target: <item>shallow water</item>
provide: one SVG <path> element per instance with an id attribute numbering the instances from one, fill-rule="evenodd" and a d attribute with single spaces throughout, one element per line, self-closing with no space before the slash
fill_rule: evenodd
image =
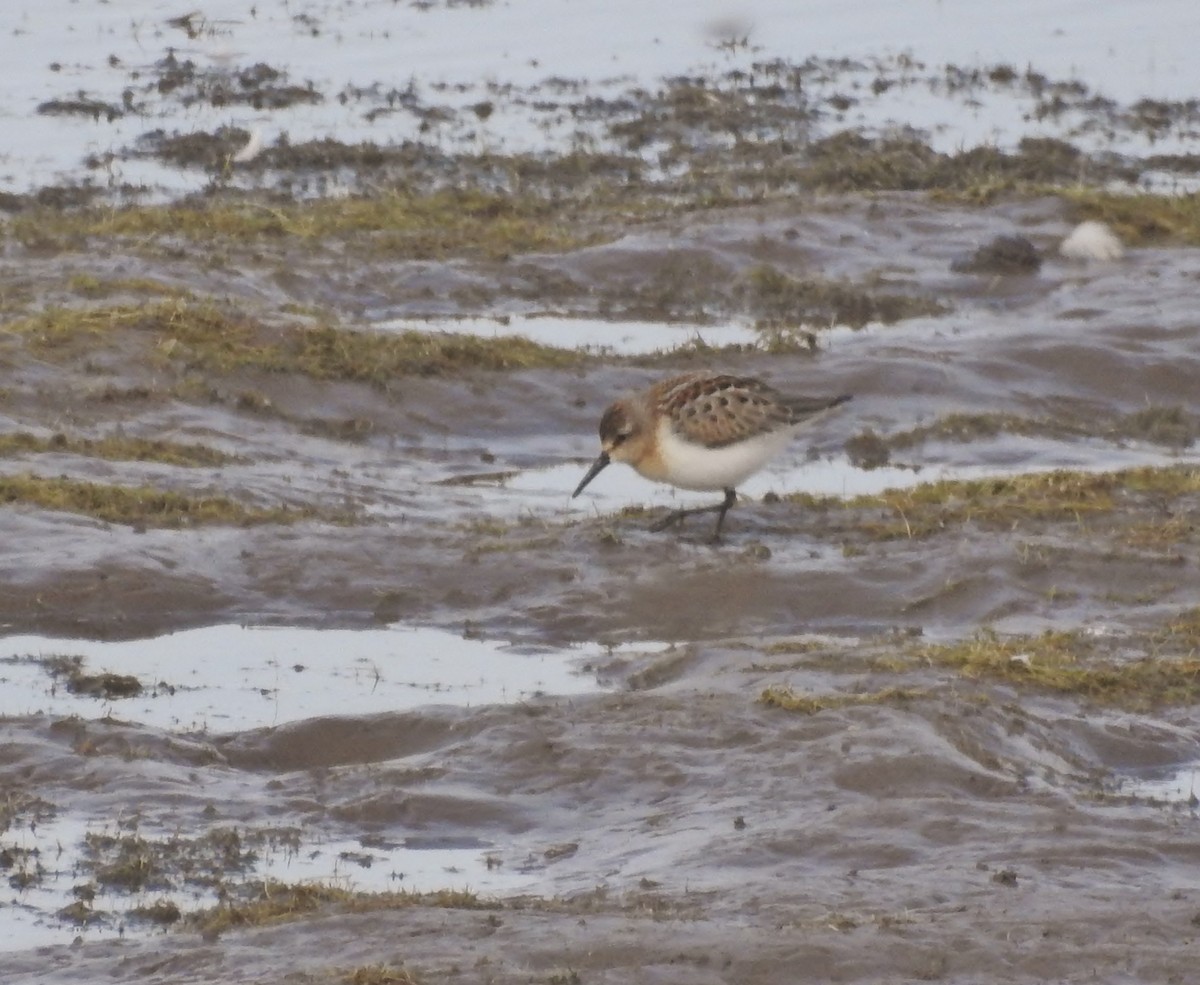
<path id="1" fill-rule="evenodd" d="M 158 128 L 183 134 L 230 125 L 258 132 L 268 146 L 285 134 L 293 142 L 331 137 L 346 142 L 398 143 L 427 135 L 424 115 L 404 109 L 406 97 L 445 112 L 432 137 L 442 146 L 516 153 L 570 145 L 606 147 L 601 130 L 572 109 L 577 93 L 615 101 L 674 76 L 747 72 L 774 59 L 828 58 L 828 70 L 812 73 L 806 84 L 810 99 L 829 122 L 844 127 L 916 127 L 947 152 L 988 142 L 1010 147 L 1027 134 L 1071 137 L 1093 147 L 1186 153 L 1196 134 L 1185 126 L 1148 136 L 1115 124 L 1107 127 L 1071 110 L 1046 115 L 1020 86 L 955 85 L 956 68 L 1001 65 L 1044 73 L 1053 82 L 1080 82 L 1125 106 L 1144 98 L 1186 100 L 1200 88 L 1186 24 L 1195 22 L 1190 0 L 1158 2 L 1151 17 L 1136 5 L 1108 4 L 1081 12 L 1073 2 L 947 6 L 934 0 L 850 8 L 776 0 L 692 5 L 649 3 L 402 4 L 387 2 L 221 0 L 191 14 L 157 0 L 113 4 L 19 0 L 0 51 L 8 68 L 0 85 L 0 114 L 11 137 L 0 171 L 0 187 L 16 191 L 86 175 L 100 185 L 143 185 L 175 194 L 205 188 L 209 174 L 166 166 L 136 152 L 139 137 Z M 155 84 L 155 64 L 170 54 L 209 73 L 265 64 L 285 73 L 279 84 L 312 85 L 316 98 L 281 108 L 179 100 L 179 93 Z M 117 114 L 38 115 L 39 104 L 84 96 Z M 482 120 L 471 108 L 483 102 L 490 108 Z"/>
<path id="2" fill-rule="evenodd" d="M 32 853 L 41 869 L 30 887 L 7 889 L 0 899 L 0 953 L 87 941 L 154 939 L 163 935 L 164 928 L 130 915 L 136 908 L 174 904 L 182 913 L 217 905 L 219 897 L 214 889 L 181 884 L 137 891 L 100 890 L 93 899 L 93 918 L 81 924 L 58 913 L 74 901 L 73 889 L 83 877 L 84 863 L 80 848 L 89 838 L 135 836 L 168 844 L 179 835 L 179 827 L 168 819 L 129 827 L 128 822 L 63 814 L 39 821 L 34 829 L 11 830 L 4 844 L 12 854 Z M 496 843 L 465 837 L 444 839 L 413 837 L 399 842 L 361 837 L 338 838 L 300 826 L 279 830 L 279 842 L 258 847 L 245 875 L 260 883 L 313 884 L 357 892 L 432 892 L 445 890 L 500 895 L 537 891 L 539 874 L 495 863 Z"/>
<path id="3" fill-rule="evenodd" d="M 1197 783 L 1200 778 L 1200 764 L 1189 763 L 1163 774 L 1160 770 L 1151 776 L 1132 780 L 1122 786 L 1122 790 L 1134 796 L 1171 803 L 1183 804 L 1194 810 L 1200 806 Z"/>
<path id="4" fill-rule="evenodd" d="M 393 712 L 438 702 L 467 707 L 525 700 L 535 695 L 588 693 L 599 685 L 579 666 L 610 650 L 532 651 L 431 629 L 397 626 L 374 630 L 312 630 L 290 627 L 221 625 L 150 638 L 113 642 L 21 636 L 0 637 L 0 716 L 43 715 L 89 719 L 108 716 L 177 732 L 219 733 L 274 726 L 331 714 Z M 74 693 L 51 674 L 50 659 L 81 657 L 83 673 L 131 675 L 143 684 L 143 694 L 99 702 L 95 696 Z"/>
<path id="5" fill-rule="evenodd" d="M 487 338 L 516 337 L 559 348 L 588 350 L 621 355 L 631 355 L 667 352 L 697 343 L 717 348 L 737 345 L 754 346 L 762 337 L 750 327 L 738 324 L 718 325 L 684 324 L 540 315 L 488 318 L 424 319 L 420 320 L 398 319 L 375 322 L 373 327 L 383 331 L 415 331 L 464 334 Z"/>
<path id="6" fill-rule="evenodd" d="M 0 637 L 0 718 L 14 739 L 23 733 L 22 721 L 86 731 L 89 724 L 118 723 L 133 734 L 170 736 L 169 742 L 189 743 L 341 716 L 397 715 L 434 706 L 468 708 L 522 703 L 548 697 L 596 693 L 604 687 L 598 666 L 663 651 L 663 646 L 518 647 L 419 627 L 394 626 L 373 630 L 309 630 L 290 627 L 219 625 L 143 639 L 113 641 L 17 636 Z M 215 890 L 175 878 L 137 891 L 101 890 L 93 906 L 97 916 L 81 926 L 55 915 L 72 901 L 71 892 L 85 866 L 83 845 L 89 838 L 130 836 L 169 843 L 187 828 L 180 803 L 156 810 L 145 786 L 112 814 L 110 798 L 89 806 L 86 798 L 48 810 L 33 823 L 9 829 L 2 845 L 20 861 L 6 865 L 33 876 L 28 886 L 16 885 L 0 914 L 0 950 L 84 940 L 157 934 L 154 924 L 120 916 L 139 906 L 173 903 L 182 910 L 216 904 Z M 328 883 L 348 890 L 425 892 L 444 889 L 509 894 L 536 888 L 535 874 L 516 865 L 488 864 L 493 842 L 476 837 L 413 833 L 400 837 L 339 837 L 328 830 L 308 829 L 299 817 L 278 818 L 279 833 L 266 839 L 243 874 L 259 881 Z M 191 773 L 190 783 L 215 817 L 224 814 L 227 797 L 252 802 L 247 786 L 219 769 Z M 121 698 L 87 683 L 97 675 L 133 676 L 142 687 L 139 694 Z M 161 777 L 169 786 L 183 779 Z"/>
<path id="7" fill-rule="evenodd" d="M 742 499 L 756 500 L 768 494 L 785 495 L 802 493 L 816 496 L 849 499 L 940 481 L 973 480 L 1030 474 L 1065 469 L 1102 472 L 1131 467 L 1199 464 L 1200 452 L 1179 454 L 1151 447 L 1082 446 L 1036 439 L 1008 439 L 1002 442 L 1004 453 L 992 452 L 990 464 L 927 461 L 919 466 L 884 466 L 867 469 L 854 466 L 843 456 L 794 463 L 780 462 L 751 477 L 737 489 Z M 570 463 L 541 469 L 489 476 L 468 483 L 479 495 L 478 505 L 495 516 L 550 515 L 567 515 L 581 511 L 608 514 L 630 507 L 689 507 L 720 501 L 720 494 L 671 489 L 641 478 L 625 466 L 609 466 L 577 499 L 568 499 L 587 468 L 584 463 Z M 1005 456 L 1011 456 L 1009 465 L 1002 463 Z"/>

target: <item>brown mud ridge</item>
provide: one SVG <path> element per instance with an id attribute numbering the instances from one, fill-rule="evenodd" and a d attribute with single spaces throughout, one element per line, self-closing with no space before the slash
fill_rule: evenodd
<path id="1" fill-rule="evenodd" d="M 121 721 L 120 695 L 95 684 L 112 714 L 90 721 L 31 714 L 2 721 L 0 854 L 15 895 L 39 868 L 15 852 L 15 833 L 59 812 L 169 826 L 164 843 L 100 842 L 60 916 L 85 923 L 118 892 L 184 887 L 206 857 L 225 902 L 191 912 L 151 911 L 171 932 L 3 954 L 4 981 L 666 982 L 1188 980 L 1200 921 L 1194 802 L 1139 796 L 1137 782 L 1199 760 L 1197 527 L 1195 247 L 1158 225 L 1122 261 L 1070 264 L 1054 251 L 1078 217 L 1063 196 L 1016 196 L 973 205 L 901 194 L 791 197 L 574 224 L 504 198 L 431 196 L 390 203 L 411 225 L 363 231 L 340 213 L 276 202 L 12 219 L 0 272 L 6 321 L 0 333 L 1 622 L 7 631 L 124 638 L 225 621 L 351 627 L 408 621 L 553 647 L 584 640 L 674 642 L 669 653 L 613 659 L 607 693 L 491 707 L 330 718 L 224 735 L 175 733 Z M 719 365 L 801 391 L 855 394 L 854 403 L 807 436 L 814 458 L 915 469 L 983 467 L 993 474 L 862 497 L 773 496 L 739 503 L 718 546 L 697 530 L 649 534 L 654 511 L 570 512 L 566 497 L 499 498 L 495 485 L 566 465 L 576 478 L 595 451 L 595 421 L 612 395 L 677 369 Z M 256 881 L 248 848 L 295 829 L 299 840 L 432 838 L 491 846 L 499 863 L 538 873 L 536 895 L 374 894 Z M 760 331 L 759 345 L 717 350 L 693 338 L 675 352 L 627 356 L 499 339 L 371 328 L 387 317 L 542 314 L 744 322 Z M 1031 242 L 1042 263 L 1010 274 L 963 268 L 983 245 L 1017 234 Z"/>

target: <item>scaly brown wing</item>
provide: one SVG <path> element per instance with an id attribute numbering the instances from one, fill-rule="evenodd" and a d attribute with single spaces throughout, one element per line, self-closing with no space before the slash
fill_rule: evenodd
<path id="1" fill-rule="evenodd" d="M 683 439 L 708 448 L 717 448 L 796 424 L 829 405 L 829 400 L 789 400 L 761 381 L 747 377 L 693 373 L 662 381 L 651 390 L 652 400 L 669 418 L 675 431 Z"/>

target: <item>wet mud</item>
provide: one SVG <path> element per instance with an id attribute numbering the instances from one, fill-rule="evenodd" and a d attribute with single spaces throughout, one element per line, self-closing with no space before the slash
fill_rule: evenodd
<path id="1" fill-rule="evenodd" d="M 3 982 L 595 982 L 1190 981 L 1200 928 L 1196 771 L 1200 762 L 1200 519 L 1194 233 L 1155 224 L 1119 259 L 1078 261 L 1058 250 L 1081 216 L 1077 198 L 1028 184 L 997 194 L 929 194 L 946 159 L 906 143 L 884 166 L 846 135 L 810 154 L 840 159 L 848 187 L 665 204 L 630 195 L 571 198 L 595 173 L 562 180 L 554 209 L 507 193 L 421 190 L 388 199 L 388 228 L 365 229 L 280 191 L 107 214 L 30 199 L 13 202 L 0 261 L 0 626 L 6 713 L 0 717 L 0 922 L 15 929 L 0 953 Z M 855 395 L 746 486 L 715 545 L 706 523 L 653 534 L 651 522 L 689 499 L 610 468 L 576 501 L 569 494 L 597 451 L 596 423 L 611 398 L 671 372 L 707 366 L 760 376 L 790 392 Z M 634 147 L 654 133 L 677 144 L 737 117 L 761 79 L 716 105 L 685 79 L 610 121 Z M 267 65 L 219 74 L 178 59 L 147 83 L 199 102 L 320 98 Z M 143 148 L 169 162 L 222 170 L 244 133 L 148 136 Z M 449 654 L 449 641 L 478 644 L 495 680 L 430 681 L 404 669 Z M 304 629 L 306 652 L 249 642 L 238 626 Z M 397 633 L 433 633 L 360 655 L 342 634 Z M 1020 85 L 1052 98 L 1037 77 L 981 73 L 961 84 Z M 292 715 L 285 701 L 308 689 L 337 699 Z M 229 656 L 229 694 L 195 672 Z M 129 640 L 164 660 L 134 666 Z M 674 342 L 638 345 L 648 322 Z M 926 177 L 898 188 L 898 160 Z M 81 103 L 43 112 L 122 113 Z M 200 645 L 185 630 L 231 630 Z M 744 177 L 736 159 L 715 184 Z"/>
<path id="2" fill-rule="evenodd" d="M 1139 784 L 1200 760 L 1191 666 L 1197 637 L 1169 629 L 1199 596 L 1195 554 L 1200 493 L 1192 447 L 1195 353 L 1191 250 L 1140 250 L 1121 263 L 1074 265 L 1053 256 L 1070 223 L 1050 199 L 968 211 L 904 198 L 829 202 L 801 213 L 758 207 L 669 224 L 574 253 L 521 258 L 591 289 L 644 283 L 673 248 L 731 265 L 789 256 L 806 271 L 852 279 L 879 271 L 895 290 L 937 300 L 948 312 L 818 334 L 816 346 L 773 352 L 746 345 L 717 352 L 721 365 L 808 392 L 854 392 L 854 403 L 797 442 L 762 492 L 739 503 L 718 546 L 699 529 L 650 534 L 658 506 L 605 510 L 566 497 L 594 451 L 596 418 L 612 394 L 714 358 L 680 333 L 681 351 L 650 356 L 580 353 L 563 366 L 400 373 L 382 382 L 198 358 L 173 361 L 169 328 L 7 335 L 6 428 L 19 435 L 3 471 L 293 510 L 286 522 L 145 512 L 107 520 L 17 499 L 5 507 L 3 622 L 9 631 L 121 639 L 228 621 L 334 627 L 413 623 L 554 648 L 588 640 L 675 645 L 593 666 L 602 692 L 503 705 L 332 716 L 223 734 L 124 722 L 111 666 L 66 667 L 98 692 L 94 717 L 18 716 L 4 721 L 10 885 L 37 879 L 62 884 L 58 922 L 98 941 L 5 954 L 6 980 L 328 980 L 366 968 L 408 969 L 417 981 L 789 981 L 798 962 L 838 980 L 1084 978 L 1113 973 L 1181 981 L 1195 944 L 1194 797 L 1139 795 Z M 394 859 L 395 881 L 365 893 L 264 881 L 264 859 L 331 843 L 386 866 L 384 845 L 419 845 L 456 849 L 461 895 L 413 889 Z M 910 492 L 847 498 L 806 493 L 806 469 L 859 474 L 844 450 L 869 431 Z M 1046 251 L 1038 275 L 960 275 L 952 260 L 1014 227 Z M 89 854 L 65 877 L 33 832 L 60 815 L 89 823 Z M 46 283 L 111 271 L 166 280 L 147 259 L 68 257 L 43 262 Z M 983 663 L 931 656 L 930 645 L 977 639 L 982 630 L 1028 642 Z M 1025 661 L 1057 667 L 1040 649 L 1046 631 L 1075 634 L 1069 676 L 1009 673 Z M 325 303 L 345 288 L 297 254 L 290 282 Z M 1096 683 L 1148 660 L 1179 665 L 1184 682 Z M 239 305 L 263 315 L 280 282 L 251 270 L 238 279 Z M 408 303 L 402 264 L 383 282 L 375 308 L 393 316 Z M 930 493 L 920 479 L 971 467 L 996 476 Z M 100 452 L 110 435 L 170 442 Z M 1029 489 L 1002 477 L 1065 470 Z M 186 900 L 152 909 L 171 930 L 138 915 L 180 890 Z M 1150 407 L 1177 427 L 1131 426 Z M 560 484 L 524 492 L 519 478 L 553 475 Z M 501 277 L 479 262 L 457 266 L 482 282 Z M 488 892 L 489 871 L 514 879 Z"/>

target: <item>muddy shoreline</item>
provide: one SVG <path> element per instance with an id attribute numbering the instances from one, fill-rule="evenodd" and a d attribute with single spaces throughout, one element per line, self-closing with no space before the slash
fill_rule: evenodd
<path id="1" fill-rule="evenodd" d="M 923 65 L 894 58 L 871 65 L 818 61 L 663 80 L 660 87 L 354 91 L 345 104 L 422 121 L 416 142 L 269 141 L 250 155 L 246 128 L 148 132 L 95 166 L 155 166 L 208 182 L 192 196 L 78 180 L 4 197 L 0 283 L 0 678 L 11 713 L 0 715 L 0 922 L 34 943 L 0 949 L 0 982 L 659 983 L 1190 981 L 1200 919 L 1196 778 L 1200 754 L 1200 471 L 1195 294 L 1200 238 L 1193 197 L 1145 194 L 1148 173 L 1195 174 L 1193 158 L 1094 152 L 1055 137 L 941 152 L 915 132 L 834 128 L 858 101 L 928 85 L 965 100 L 1001 93 L 1120 136 L 1186 134 L 1196 121 L 1192 103 L 1117 103 L 1003 64 L 931 75 Z M 717 545 L 701 527 L 652 534 L 651 521 L 687 499 L 610 468 L 576 501 L 569 495 L 596 451 L 596 423 L 609 400 L 666 374 L 703 366 L 753 374 L 791 391 L 855 396 L 746 486 Z M 123 103 L 97 93 L 45 103 L 41 116 L 80 116 L 120 129 L 161 100 L 198 113 L 227 104 L 282 114 L 336 97 L 267 64 L 218 70 L 173 54 L 137 77 Z M 529 108 L 604 138 L 538 154 L 479 147 L 478 128 Z M 480 644 L 499 698 L 414 674 L 450 652 L 448 641 Z M 1107 222 L 1124 247 L 1089 261 L 1059 251 L 1081 219 Z M 346 695 L 318 713 L 281 717 L 285 696 L 312 687 Z M 230 706 L 196 671 L 229 657 Z M 155 670 L 131 674 L 133 645 L 169 655 Z M 304 633 L 300 657 L 256 626 Z M 190 15 L 169 25 L 193 41 L 212 27 Z M 337 629 L 379 643 L 365 657 Z"/>
<path id="2" fill-rule="evenodd" d="M 109 821 L 95 865 L 119 846 L 186 844 L 192 860 L 228 838 L 348 843 L 457 845 L 532 882 L 534 893 L 403 894 L 264 885 L 250 868 L 219 871 L 227 902 L 166 912 L 178 926 L 148 933 L 123 907 L 155 905 L 152 888 L 127 895 L 95 875 L 67 882 L 101 891 L 51 920 L 129 921 L 130 937 L 5 954 L 5 981 L 137 980 L 414 981 L 791 981 L 798 961 L 831 979 L 1081 980 L 1115 973 L 1184 981 L 1194 946 L 1194 803 L 1185 796 L 1140 794 L 1142 781 L 1187 769 L 1200 755 L 1191 671 L 1199 493 L 1191 449 L 1192 313 L 1163 286 L 1189 276 L 1191 250 L 1145 250 L 1118 264 L 1047 263 L 1035 278 L 956 276 L 949 259 L 1013 223 L 1047 245 L 1069 227 L 1052 201 L 966 211 L 903 196 L 835 210 L 845 234 L 829 237 L 826 213 L 772 217 L 760 207 L 661 231 L 729 257 L 741 230 L 801 229 L 808 264 L 831 239 L 839 248 L 823 261 L 843 274 L 876 261 L 879 235 L 916 244 L 892 282 L 912 295 L 953 299 L 952 311 L 828 336 L 793 351 L 696 350 L 641 357 L 583 353 L 567 364 L 510 369 L 457 368 L 375 382 L 255 363 L 297 358 L 270 320 L 230 323 L 187 300 L 164 321 L 24 327 L 6 338 L 8 427 L 31 435 L 4 471 L 116 489 L 149 485 L 184 497 L 158 508 L 98 499 L 109 520 L 21 502 L 7 504 L 1 621 L 8 632 L 124 639 L 231 621 L 333 628 L 412 624 L 540 646 L 667 641 L 674 650 L 623 657 L 593 668 L 607 693 L 476 708 L 328 718 L 225 734 L 178 734 L 123 720 L 119 699 L 95 719 L 8 718 L 5 781 L 21 795 L 8 821 L 11 841 L 41 803 L 99 825 L 132 809 L 108 791 L 137 777 L 136 823 Z M 594 449 L 594 418 L 611 393 L 716 357 L 728 368 L 855 394 L 853 412 L 831 418 L 793 450 L 795 466 L 734 509 L 725 543 L 712 547 L 697 529 L 664 536 L 646 530 L 658 507 L 576 508 L 565 496 Z M 844 498 L 805 492 L 805 468 L 846 468 L 855 441 L 912 479 L 908 491 Z M 653 230 L 626 244 L 522 260 L 607 279 L 646 277 Z M 292 514 L 204 519 L 215 501 L 243 511 L 285 506 Z M 199 316 L 225 340 L 214 357 L 186 320 Z M 165 887 L 185 878 L 169 851 L 159 862 Z M 1151 391 L 1163 413 L 1131 434 Z M 969 466 L 995 478 L 931 480 Z M 521 491 L 542 475 L 566 486 Z M 126 444 L 85 444 L 117 433 Z"/>

